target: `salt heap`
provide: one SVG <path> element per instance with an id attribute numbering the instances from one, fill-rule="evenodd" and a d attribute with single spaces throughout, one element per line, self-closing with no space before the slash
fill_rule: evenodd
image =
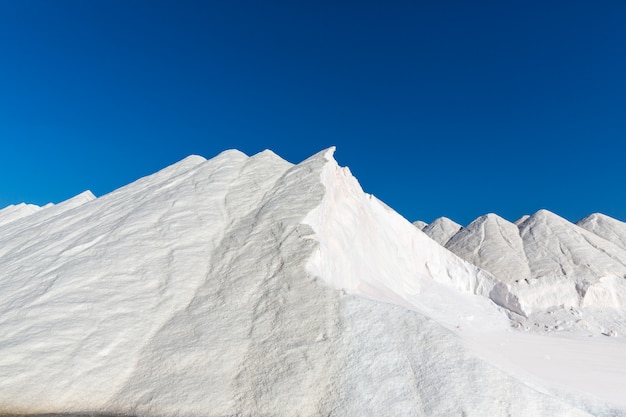
<path id="1" fill-rule="evenodd" d="M 591 335 L 622 334 L 626 332 L 626 224 L 598 213 L 589 216 L 574 224 L 547 210 L 540 210 L 531 216 L 524 216 L 513 224 L 494 214 L 482 216 L 444 240 L 436 239 L 448 249 L 460 257 L 492 274 L 499 283 L 496 287 L 499 296 L 489 295 L 501 305 L 508 308 L 510 317 L 527 330 L 556 331 L 570 331 Z"/>
<path id="2" fill-rule="evenodd" d="M 553 377 L 543 375 L 545 349 L 571 348 L 577 341 L 548 340 L 513 331 L 509 317 L 515 297 L 490 274 L 449 252 L 373 196 L 365 194 L 349 171 L 336 165 L 331 148 L 294 166 L 268 151 L 249 157 L 238 151 L 227 151 L 210 160 L 194 156 L 95 200 L 88 195 L 0 224 L 0 413 L 106 413 L 149 416 L 553 416 L 626 415 L 626 406 L 618 389 L 626 382 L 621 340 L 584 345 L 584 352 L 600 353 L 601 364 L 612 363 L 612 373 L 601 368 L 597 373 L 605 384 L 598 384 L 583 361 L 575 367 L 584 385 L 571 384 L 572 366 L 555 361 Z M 514 334 L 513 348 L 538 354 L 501 355 Z"/>

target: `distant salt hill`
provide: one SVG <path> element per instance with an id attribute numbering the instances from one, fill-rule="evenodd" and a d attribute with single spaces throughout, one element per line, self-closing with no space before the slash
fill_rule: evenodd
<path id="1" fill-rule="evenodd" d="M 493 213 L 480 217 L 465 227 L 459 227 L 455 233 L 449 233 L 458 226 L 451 220 L 441 217 L 431 224 L 422 227 L 422 231 L 460 257 L 492 274 L 509 288 L 510 293 L 516 297 L 523 315 L 546 311 L 558 307 L 596 307 L 621 308 L 626 306 L 626 223 L 617 220 L 602 214 L 593 214 L 574 224 L 559 216 L 546 210 L 540 210 L 530 216 L 524 216 L 514 224 Z"/>

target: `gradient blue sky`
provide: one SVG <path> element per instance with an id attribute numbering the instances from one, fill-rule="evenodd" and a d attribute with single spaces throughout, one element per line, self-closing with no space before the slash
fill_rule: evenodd
<path id="1" fill-rule="evenodd" d="M 334 144 L 338 163 L 349 166 L 366 191 L 374 194 L 412 221 L 447 216 L 462 224 L 490 211 L 511 220 L 544 207 L 574 221 L 597 210 L 626 221 L 626 0 L 477 1 L 230 1 L 2 0 L 0 10 L 0 204 L 59 202 L 90 188 L 97 197 L 194 153 L 209 158 L 226 149 L 236 148 L 250 154 L 269 148 L 293 163 Z"/>

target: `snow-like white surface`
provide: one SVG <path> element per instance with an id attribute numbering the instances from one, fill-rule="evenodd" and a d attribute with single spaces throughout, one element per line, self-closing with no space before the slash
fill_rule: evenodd
<path id="1" fill-rule="evenodd" d="M 492 302 L 513 306 L 512 295 L 488 273 L 452 254 L 374 197 L 364 193 L 349 171 L 336 165 L 330 149 L 294 166 L 268 151 L 249 157 L 239 151 L 227 151 L 208 161 L 196 155 L 97 199 L 89 193 L 0 225 L 0 413 L 96 412 L 166 417 L 171 416 L 557 416 L 626 415 L 619 389 L 625 382 L 622 338 L 557 338 L 513 330 L 509 317 L 518 317 Z M 555 355 L 561 347 L 569 353 L 546 365 L 544 356 Z M 616 282 L 608 280 L 605 288 L 613 290 Z"/>
<path id="2" fill-rule="evenodd" d="M 441 245 L 444 246 L 452 236 L 458 232 L 462 227 L 461 225 L 448 218 L 444 217 L 439 217 L 429 224 L 425 226 L 422 230 L 426 234 Z"/>

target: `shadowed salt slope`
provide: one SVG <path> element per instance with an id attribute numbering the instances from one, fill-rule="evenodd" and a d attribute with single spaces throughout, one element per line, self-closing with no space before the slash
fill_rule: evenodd
<path id="1" fill-rule="evenodd" d="M 425 233 L 430 237 L 441 245 L 444 246 L 452 236 L 454 236 L 460 229 L 461 231 L 462 226 L 448 218 L 444 217 L 439 217 L 432 222 L 421 229 Z"/>
<path id="2" fill-rule="evenodd" d="M 505 334 L 509 322 L 499 309 L 487 299 L 494 287 L 493 277 L 448 252 L 378 200 L 363 193 L 347 169 L 338 168 L 330 149 L 294 166 L 267 151 L 251 157 L 229 150 L 210 160 L 194 156 L 98 199 L 49 213 L 55 206 L 7 224 L 0 236 L 0 413 L 103 413 L 157 416 L 371 416 L 588 416 L 587 410 L 603 410 L 605 398 L 581 401 L 565 388 L 559 390 L 529 378 L 529 384 L 498 369 L 468 348 L 462 332 Z"/>
<path id="3" fill-rule="evenodd" d="M 378 300 L 421 309 L 430 314 L 436 314 L 438 319 L 454 328 L 464 322 L 463 316 L 483 314 L 485 327 L 502 325 L 502 315 L 498 313 L 489 298 L 496 282 L 492 276 L 443 248 L 375 197 L 364 193 L 348 168 L 339 168 L 330 151 L 327 156 L 329 161 L 320 175 L 326 190 L 321 204 L 309 213 L 303 222 L 312 226 L 319 244 L 309 263 L 310 271 L 335 287 Z M 426 292 L 430 293 L 428 298 L 423 296 Z M 474 297 L 476 293 L 485 297 Z"/>

